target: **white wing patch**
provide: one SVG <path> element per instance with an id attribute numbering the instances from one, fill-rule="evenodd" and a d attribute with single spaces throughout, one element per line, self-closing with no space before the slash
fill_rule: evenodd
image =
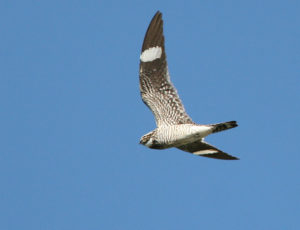
<path id="1" fill-rule="evenodd" d="M 213 149 L 208 149 L 206 150 L 202 150 L 194 152 L 193 154 L 197 155 L 212 154 L 218 153 L 219 152 Z"/>
<path id="2" fill-rule="evenodd" d="M 162 53 L 162 48 L 158 46 L 154 47 L 152 47 L 148 49 L 144 50 L 144 53 L 143 51 L 140 57 L 140 60 L 143 62 L 150 62 L 156 59 L 159 59 L 161 57 Z"/>

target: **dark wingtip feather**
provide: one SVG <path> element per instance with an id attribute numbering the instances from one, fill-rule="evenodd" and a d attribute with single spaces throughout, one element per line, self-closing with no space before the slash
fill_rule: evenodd
<path id="1" fill-rule="evenodd" d="M 153 17 L 149 25 L 145 35 L 144 40 L 142 47 L 142 52 L 147 49 L 152 47 L 159 46 L 163 48 L 164 50 L 164 45 L 163 26 L 162 13 L 159 11 L 157 11 L 155 15 Z"/>
<path id="2" fill-rule="evenodd" d="M 239 158 L 235 157 L 223 152 L 219 152 L 215 154 L 204 154 L 200 155 L 202 156 L 215 159 L 226 160 L 239 160 Z"/>

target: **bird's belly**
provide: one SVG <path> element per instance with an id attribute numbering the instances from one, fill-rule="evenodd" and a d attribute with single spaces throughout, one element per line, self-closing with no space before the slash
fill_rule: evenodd
<path id="1" fill-rule="evenodd" d="M 169 127 L 161 132 L 161 135 L 157 135 L 161 138 L 158 138 L 158 143 L 165 148 L 175 147 L 187 144 L 203 138 L 211 133 L 211 127 L 207 126 L 201 126 L 181 125 L 177 125 L 179 126 L 175 126 Z"/>
<path id="2" fill-rule="evenodd" d="M 200 140 L 202 138 L 201 135 L 196 134 L 194 135 L 189 135 L 179 136 L 176 138 L 170 141 L 168 144 L 174 147 L 181 146 L 186 144 L 191 143 L 197 140 Z"/>

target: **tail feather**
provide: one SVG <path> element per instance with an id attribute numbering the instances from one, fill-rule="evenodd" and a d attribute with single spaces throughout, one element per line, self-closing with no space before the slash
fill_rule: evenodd
<path id="1" fill-rule="evenodd" d="M 230 121 L 228 122 L 219 123 L 215 124 L 212 124 L 213 128 L 212 134 L 213 133 L 214 133 L 222 131 L 233 128 L 238 126 L 236 122 L 237 121 Z"/>

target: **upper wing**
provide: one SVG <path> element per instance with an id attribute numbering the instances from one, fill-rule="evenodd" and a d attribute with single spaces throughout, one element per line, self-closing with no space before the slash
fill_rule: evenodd
<path id="1" fill-rule="evenodd" d="M 142 99 L 144 102 L 151 110 L 154 114 L 156 120 L 157 126 L 166 125 L 171 125 L 189 123 L 193 123 L 190 117 L 186 113 L 175 88 L 171 83 L 167 65 L 164 42 L 162 14 L 158 11 L 153 18 L 149 26 L 145 36 L 142 48 L 142 52 L 140 58 L 140 88 Z"/>
<path id="2" fill-rule="evenodd" d="M 208 157 L 217 159 L 230 160 L 237 160 L 239 159 L 226 153 L 207 143 L 201 140 L 199 140 L 192 143 L 177 147 L 178 148 L 184 151 L 192 153 L 196 155 Z"/>

